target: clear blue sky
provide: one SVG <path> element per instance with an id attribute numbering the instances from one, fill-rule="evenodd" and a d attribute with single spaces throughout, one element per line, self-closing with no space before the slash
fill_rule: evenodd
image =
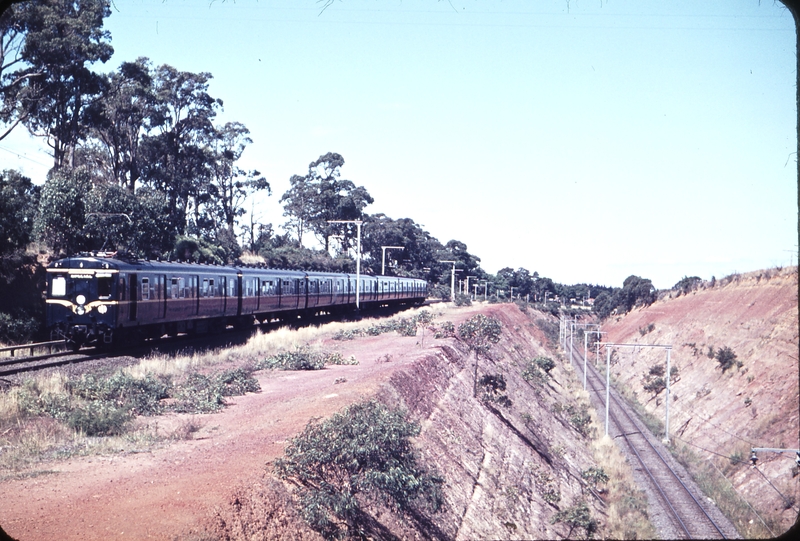
<path id="1" fill-rule="evenodd" d="M 185 71 L 211 71 L 210 94 L 225 101 L 219 120 L 246 123 L 254 142 L 243 155 L 246 167 L 259 169 L 271 183 L 274 196 L 257 201 L 261 220 L 279 226 L 285 221 L 278 203 L 292 174 L 305 174 L 309 162 L 330 151 L 344 155 L 343 177 L 365 186 L 376 200 L 366 211 L 414 219 L 442 242 L 458 238 L 493 273 L 503 266 L 523 267 L 565 283 L 587 282 L 619 286 L 630 273 L 650 278 L 658 288 L 668 288 L 685 275 L 705 278 L 793 263 L 797 256 L 797 216 L 795 27 L 791 15 L 780 3 L 764 0 L 659 2 L 619 1 L 337 0 L 323 12 L 315 0 L 204 2 L 173 0 L 116 0 L 107 23 L 116 53 L 103 72 L 142 55 Z M 3 167 L 20 167 L 38 181 L 50 163 L 20 131 L 1 143 Z"/>

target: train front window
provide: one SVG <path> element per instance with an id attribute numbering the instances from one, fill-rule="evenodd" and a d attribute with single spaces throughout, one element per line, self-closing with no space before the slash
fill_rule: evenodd
<path id="1" fill-rule="evenodd" d="M 52 296 L 57 297 L 61 297 L 66 296 L 66 278 L 63 276 L 57 276 L 52 279 L 51 292 Z"/>
<path id="2" fill-rule="evenodd" d="M 99 277 L 97 280 L 97 291 L 99 299 L 110 299 L 112 295 L 112 277 Z"/>

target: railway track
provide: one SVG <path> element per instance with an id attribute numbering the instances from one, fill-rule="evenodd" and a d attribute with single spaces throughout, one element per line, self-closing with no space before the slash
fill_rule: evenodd
<path id="1" fill-rule="evenodd" d="M 187 346 L 205 348 L 223 347 L 219 341 L 227 342 L 238 335 L 248 336 L 258 329 L 266 331 L 285 325 L 296 328 L 306 325 L 319 325 L 333 321 L 341 320 L 342 316 L 328 314 L 317 316 L 311 319 L 299 319 L 295 322 L 265 322 L 244 330 L 229 328 L 225 333 L 216 335 L 193 335 L 185 334 L 151 340 L 141 343 L 107 349 L 90 348 L 77 352 L 68 349 L 64 341 L 35 343 L 13 346 L 0 349 L 5 355 L 0 356 L 0 378 L 43 369 L 68 365 L 111 356 L 131 355 L 136 356 L 144 355 L 156 349 L 183 349 Z M 400 309 L 396 308 L 381 308 L 358 314 L 349 314 L 349 318 L 356 319 L 363 317 L 389 317 L 407 309 L 407 306 Z M 426 301 L 422 306 L 429 306 L 436 302 Z M 47 349 L 46 353 L 33 353 Z M 63 351 L 52 351 L 60 348 Z"/>
<path id="2" fill-rule="evenodd" d="M 642 482 L 647 485 L 644 489 L 648 495 L 651 519 L 662 537 L 688 539 L 727 539 L 740 537 L 731 523 L 722 514 L 696 487 L 685 470 L 672 459 L 665 447 L 655 438 L 612 388 L 610 392 L 609 425 L 609 437 L 622 439 L 624 450 Z M 598 410 L 605 410 L 605 380 L 591 362 L 587 362 L 587 389 Z M 583 377 L 583 356 L 577 351 L 575 357 L 581 362 L 576 362 L 575 370 Z"/>

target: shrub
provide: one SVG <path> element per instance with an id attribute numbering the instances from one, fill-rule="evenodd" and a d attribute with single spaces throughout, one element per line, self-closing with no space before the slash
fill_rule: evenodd
<path id="1" fill-rule="evenodd" d="M 73 429 L 83 433 L 88 436 L 96 436 L 119 435 L 125 431 L 127 423 L 132 419 L 132 415 L 123 408 L 110 403 L 99 400 L 94 400 L 78 406 L 66 415 L 66 424 Z"/>
<path id="2" fill-rule="evenodd" d="M 258 392 L 261 390 L 260 385 L 257 380 L 253 377 L 251 373 L 243 368 L 238 368 L 225 371 L 216 376 L 216 381 L 221 387 L 221 394 L 224 396 L 241 396 L 248 392 Z"/>
<path id="3" fill-rule="evenodd" d="M 455 299 L 455 305 L 460 307 L 463 306 L 471 306 L 472 303 L 469 295 L 463 294 L 456 294 Z"/>
<path id="4" fill-rule="evenodd" d="M 127 409 L 134 415 L 156 415 L 162 413 L 163 409 L 161 400 L 168 397 L 171 384 L 169 378 L 158 378 L 151 374 L 147 374 L 144 378 L 135 378 L 124 371 L 118 371 L 108 378 L 98 378 L 91 374 L 85 374 L 78 379 L 70 381 L 67 386 L 73 395 L 91 401 L 107 402 L 117 407 Z"/>
<path id="5" fill-rule="evenodd" d="M 596 488 L 598 484 L 604 484 L 609 481 L 609 477 L 602 468 L 592 467 L 581 472 L 581 477 L 586 481 L 592 486 Z"/>
<path id="6" fill-rule="evenodd" d="M 478 387 L 480 391 L 480 399 L 485 402 L 493 402 L 505 407 L 511 407 L 512 403 L 506 394 L 502 394 L 506 389 L 506 382 L 503 375 L 499 374 L 497 375 L 486 375 L 482 376 L 478 383 Z"/>
<path id="7" fill-rule="evenodd" d="M 741 361 L 738 361 L 735 353 L 729 346 L 725 346 L 715 351 L 714 356 L 722 370 L 723 374 L 735 365 L 740 368 L 742 365 Z"/>
<path id="8" fill-rule="evenodd" d="M 533 363 L 541 369 L 548 374 L 556 366 L 554 361 L 548 357 L 539 356 L 534 359 Z"/>
<path id="9" fill-rule="evenodd" d="M 256 369 L 295 370 L 319 370 L 323 368 L 325 364 L 324 357 L 318 353 L 313 351 L 307 346 L 301 346 L 292 351 L 287 351 L 279 353 L 256 363 Z"/>
<path id="10" fill-rule="evenodd" d="M 454 324 L 450 321 L 444 321 L 439 328 L 437 328 L 434 334 L 434 338 L 438 339 L 445 338 L 450 338 L 455 337 L 456 333 Z"/>
<path id="11" fill-rule="evenodd" d="M 584 530 L 586 538 L 591 538 L 598 529 L 598 525 L 597 521 L 591 518 L 590 510 L 585 502 L 581 501 L 576 505 L 558 512 L 551 520 L 551 524 L 562 523 L 568 525 L 570 529 L 564 538 L 570 538 L 575 528 L 580 528 Z"/>
<path id="12" fill-rule="evenodd" d="M 197 373 L 192 373 L 178 388 L 176 395 L 177 402 L 173 405 L 173 409 L 178 412 L 187 413 L 210 413 L 215 412 L 224 407 L 225 403 L 223 392 L 223 385 L 209 377 L 205 375 Z"/>
<path id="13" fill-rule="evenodd" d="M 310 526 L 328 539 L 362 535 L 370 527 L 357 496 L 361 494 L 374 498 L 398 509 L 409 510 L 422 501 L 436 511 L 442 504 L 441 486 L 444 480 L 421 465 L 409 439 L 419 434 L 420 428 L 418 424 L 407 421 L 403 411 L 390 409 L 374 400 L 349 406 L 323 423 L 311 421 L 299 436 L 293 439 L 286 449 L 284 457 L 275 461 L 274 468 L 280 478 L 289 480 L 298 485 L 302 516 Z"/>

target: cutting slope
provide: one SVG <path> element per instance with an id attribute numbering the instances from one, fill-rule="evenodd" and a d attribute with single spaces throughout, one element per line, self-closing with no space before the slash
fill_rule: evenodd
<path id="1" fill-rule="evenodd" d="M 607 321 L 602 328 L 609 333 L 603 340 L 615 343 L 672 344 L 671 363 L 678 371 L 671 384 L 670 422 L 671 436 L 677 445 L 688 445 L 702 460 L 715 459 L 714 467 L 724 473 L 773 530 L 783 531 L 795 522 L 800 492 L 793 454 L 759 453 L 758 469 L 749 468 L 750 447 L 798 448 L 800 428 L 798 370 L 798 305 L 797 267 L 731 276 L 683 295 L 672 293 L 650 306 Z M 612 372 L 622 387 L 630 388 L 647 410 L 663 421 L 665 415 L 664 390 L 656 394 L 643 388 L 656 377 L 649 372 L 653 366 L 666 363 L 664 350 L 642 350 L 620 349 L 616 355 Z M 732 348 L 739 362 L 724 372 L 713 353 L 724 347 Z M 720 461 L 718 455 L 735 459 Z"/>

